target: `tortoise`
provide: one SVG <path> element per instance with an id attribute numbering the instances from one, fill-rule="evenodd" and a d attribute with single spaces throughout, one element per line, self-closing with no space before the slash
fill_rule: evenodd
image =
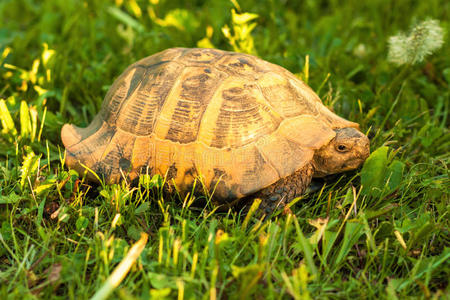
<path id="1" fill-rule="evenodd" d="M 248 196 L 260 197 L 268 207 L 278 205 L 304 193 L 313 177 L 321 177 L 358 168 L 369 155 L 369 139 L 358 130 L 359 125 L 338 116 L 326 108 L 313 90 L 286 69 L 251 55 L 213 49 L 193 48 L 172 48 L 142 59 L 128 67 L 115 81 L 107 93 L 100 111 L 87 128 L 80 128 L 67 123 L 62 127 L 61 137 L 66 150 L 66 164 L 80 173 L 89 168 L 87 179 L 95 180 L 94 172 L 108 183 L 116 183 L 123 179 L 134 180 L 142 173 L 163 175 L 181 193 L 185 194 L 191 191 L 196 178 L 201 178 L 203 185 L 213 191 L 213 199 L 220 204 L 233 203 Z"/>

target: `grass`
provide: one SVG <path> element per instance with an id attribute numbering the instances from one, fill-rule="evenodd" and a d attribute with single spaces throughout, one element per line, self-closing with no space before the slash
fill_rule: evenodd
<path id="1" fill-rule="evenodd" d="M 450 2 L 441 0 L 417 1 L 318 1 L 286 2 L 248 0 L 239 4 L 226 1 L 145 1 L 5 0 L 0 3 L 0 110 L 2 128 L 0 142 L 0 294 L 11 299 L 42 298 L 83 299 L 94 296 L 127 299 L 169 298 L 186 299 L 211 298 L 303 299 L 316 298 L 449 298 L 449 161 L 450 135 L 448 129 L 450 66 L 448 35 L 441 49 L 418 64 L 399 67 L 387 60 L 389 37 L 427 18 L 438 19 L 448 34 Z M 239 211 L 215 212 L 213 207 L 192 207 L 190 200 L 160 194 L 161 178 L 143 176 L 137 188 L 125 184 L 94 186 L 64 167 L 64 151 L 59 135 L 62 124 L 69 122 L 85 127 L 96 113 L 109 86 L 126 66 L 139 59 L 167 48 L 205 46 L 252 53 L 285 67 L 305 80 L 320 96 L 325 104 L 347 119 L 358 122 L 371 139 L 372 155 L 361 171 L 329 178 L 324 188 L 299 200 L 290 207 L 291 212 L 281 212 L 264 222 L 253 216 L 240 216 Z"/>

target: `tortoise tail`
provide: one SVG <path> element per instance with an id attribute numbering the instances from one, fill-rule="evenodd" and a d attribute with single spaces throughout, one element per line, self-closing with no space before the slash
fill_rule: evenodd
<path id="1" fill-rule="evenodd" d="M 61 137 L 64 147 L 67 148 L 76 144 L 80 142 L 82 138 L 81 131 L 80 133 L 80 128 L 71 124 L 65 124 L 62 128 L 61 133 Z"/>
<path id="2" fill-rule="evenodd" d="M 80 128 L 71 124 L 65 124 L 61 131 L 61 138 L 66 150 L 66 157 L 65 162 L 68 167 L 77 171 L 81 176 L 88 168 L 87 177 L 91 180 L 98 181 L 97 177 L 93 173 L 98 173 L 98 163 L 111 139 L 114 132 L 108 125 L 98 118 L 96 118 L 87 128 Z"/>

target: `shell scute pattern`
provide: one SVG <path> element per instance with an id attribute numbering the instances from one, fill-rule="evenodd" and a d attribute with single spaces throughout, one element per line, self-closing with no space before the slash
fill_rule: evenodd
<path id="1" fill-rule="evenodd" d="M 248 56 L 244 54 L 239 54 L 235 53 L 230 55 L 224 55 L 215 65 L 216 68 L 223 71 L 232 76 L 241 77 L 253 80 L 257 79 L 260 73 L 264 71 L 260 66 L 258 62 L 254 57 Z"/>
<path id="2" fill-rule="evenodd" d="M 296 143 L 291 141 L 280 135 L 269 135 L 258 140 L 255 144 L 259 152 L 272 167 L 276 171 L 279 178 L 285 177 L 291 174 L 304 165 L 306 161 L 308 161 L 313 157 L 313 152 L 302 148 Z"/>
<path id="3" fill-rule="evenodd" d="M 196 177 L 200 177 L 207 188 L 216 188 L 215 195 L 222 199 L 240 198 L 270 185 L 302 168 L 312 157 L 314 149 L 328 142 L 334 135 L 332 128 L 354 124 L 336 116 L 325 108 L 312 90 L 285 69 L 252 56 L 212 49 L 190 49 L 176 48 L 167 50 L 141 60 L 130 66 L 113 84 L 106 96 L 99 114 L 88 128 L 69 132 L 75 135 L 66 146 L 70 155 L 70 164 L 75 165 L 82 161 L 86 165 L 112 182 L 117 182 L 124 174 L 134 180 L 142 170 L 165 175 L 182 190 L 188 190 Z M 324 119 L 325 124 L 316 131 L 307 130 L 308 126 L 317 126 L 314 122 L 302 115 Z"/>
<path id="4" fill-rule="evenodd" d="M 185 49 L 181 48 L 173 48 L 142 59 L 128 67 L 116 80 L 109 90 L 104 99 L 100 113 L 105 121 L 110 120 L 110 123 L 114 123 L 116 119 L 115 118 L 122 105 L 125 104 L 127 98 L 134 90 L 133 85 L 135 85 L 141 80 L 145 79 L 143 75 L 142 78 L 138 78 L 139 74 L 153 68 L 158 69 L 158 65 L 164 65 L 168 62 L 170 62 L 181 56 Z M 172 71 L 174 70 L 170 69 L 168 70 Z"/>
<path id="5" fill-rule="evenodd" d="M 218 112 L 217 118 L 215 124 L 214 137 L 209 145 L 217 148 L 230 147 L 237 148 L 252 142 L 265 135 L 273 132 L 277 127 L 279 123 L 277 116 L 272 114 L 270 109 L 267 109 L 261 95 L 255 85 L 243 84 L 240 81 L 237 86 L 232 86 L 223 90 L 221 94 L 222 104 Z"/>
<path id="6" fill-rule="evenodd" d="M 179 73 L 183 70 L 184 66 L 174 62 L 166 62 L 166 63 L 148 67 L 146 71 L 144 79 L 140 83 L 140 84 L 126 99 L 121 110 L 119 118 L 117 122 L 118 127 L 128 132 L 138 135 L 149 135 L 153 132 L 160 113 L 165 102 L 172 87 L 179 80 Z"/>
<path id="7" fill-rule="evenodd" d="M 223 55 L 220 51 L 209 49 L 180 50 L 178 55 L 171 48 L 170 55 L 160 54 L 158 59 L 147 59 L 137 63 L 122 80 L 118 80 L 117 88 L 113 89 L 112 98 L 108 103 L 106 118 L 111 125 L 115 120 L 114 116 L 120 115 L 116 125 L 125 131 L 138 135 L 148 135 L 154 132 L 159 138 L 185 143 L 201 141 L 212 147 L 240 147 L 274 131 L 283 117 L 289 117 L 304 112 L 307 107 L 297 100 L 271 104 L 267 99 L 279 99 L 281 94 L 287 94 L 286 90 L 292 90 L 286 80 L 280 82 L 277 89 L 273 86 L 258 87 L 258 78 L 267 72 L 258 66 L 258 61 L 251 56 L 236 54 Z M 212 133 L 213 139 L 203 141 L 199 132 L 205 111 L 219 85 L 223 86 L 221 93 L 221 103 L 215 123 L 215 128 Z M 240 84 L 228 86 L 223 80 L 229 76 Z M 243 84 L 242 77 L 252 77 L 253 83 Z M 296 99 L 295 94 L 291 91 L 285 99 Z M 285 105 L 277 111 L 273 108 L 281 105 Z M 164 60 L 168 57 L 175 58 L 171 61 Z M 205 66 L 189 66 L 190 64 Z"/>
<path id="8" fill-rule="evenodd" d="M 165 117 L 161 120 L 170 120 L 166 126 L 160 126 L 157 130 L 157 136 L 173 141 L 183 143 L 187 143 L 194 142 L 197 138 L 201 120 L 216 88 L 226 75 L 218 72 L 212 73 L 205 73 L 203 67 L 185 67 L 176 85 L 172 88 L 172 92 L 170 96 L 166 101 L 161 115 Z"/>
<path id="9" fill-rule="evenodd" d="M 270 72 L 262 74 L 262 75 L 257 82 L 259 88 L 261 89 L 262 93 L 269 104 L 284 118 L 294 117 L 303 114 L 308 114 L 317 115 L 318 113 L 315 107 L 310 105 L 308 98 L 298 92 L 297 90 L 286 77 L 276 73 Z"/>
<path id="10" fill-rule="evenodd" d="M 179 61 L 185 64 L 186 65 L 197 64 L 208 65 L 212 64 L 222 57 L 224 55 L 223 51 L 219 51 L 214 49 L 191 49 L 186 51 L 179 57 L 177 61 Z"/>
<path id="11" fill-rule="evenodd" d="M 133 162 L 130 161 L 134 147 L 136 136 L 121 130 L 117 129 L 110 142 L 103 151 L 103 154 L 94 167 L 94 171 L 107 178 L 109 178 L 113 181 L 118 181 L 123 175 L 127 175 L 133 168 Z M 129 161 L 125 167 L 123 158 Z"/>

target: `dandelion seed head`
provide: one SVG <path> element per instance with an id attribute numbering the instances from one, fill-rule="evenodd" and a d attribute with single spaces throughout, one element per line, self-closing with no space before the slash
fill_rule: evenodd
<path id="1" fill-rule="evenodd" d="M 409 35 L 402 33 L 390 37 L 388 42 L 389 44 L 388 60 L 397 65 L 410 64 L 414 64 L 422 62 L 424 58 L 440 48 L 444 42 L 444 31 L 437 20 L 431 19 L 422 22 L 411 29 Z"/>

